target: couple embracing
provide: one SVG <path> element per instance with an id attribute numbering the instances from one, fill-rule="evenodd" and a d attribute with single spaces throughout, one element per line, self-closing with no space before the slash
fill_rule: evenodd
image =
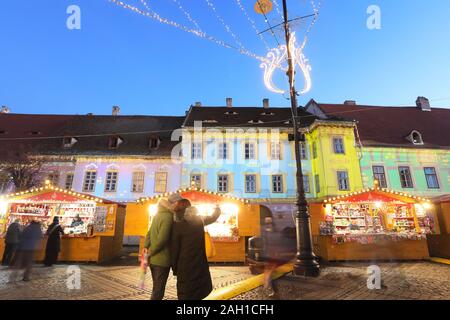
<path id="1" fill-rule="evenodd" d="M 212 283 L 206 253 L 204 227 L 215 222 L 222 213 L 217 205 L 213 215 L 207 217 L 199 216 L 196 208 L 192 206 L 189 200 L 183 198 L 178 194 L 174 194 L 159 201 L 157 214 L 153 217 L 151 227 L 147 235 L 144 246 L 149 258 L 149 264 L 152 276 L 153 286 L 151 300 L 163 300 L 166 284 L 171 268 L 177 279 L 177 295 L 179 300 L 200 300 L 208 296 L 212 289 Z"/>

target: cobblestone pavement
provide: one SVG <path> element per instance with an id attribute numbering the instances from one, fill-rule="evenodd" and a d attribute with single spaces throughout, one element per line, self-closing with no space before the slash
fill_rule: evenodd
<path id="1" fill-rule="evenodd" d="M 253 300 L 257 299 L 262 300 L 274 299 L 287 300 L 404 300 L 450 300 L 450 266 L 425 262 L 406 262 L 402 263 L 381 263 L 377 264 L 381 269 L 382 288 L 378 290 L 369 290 L 367 286 L 368 275 L 367 270 L 369 263 L 351 263 L 331 264 L 323 267 L 320 277 L 314 279 L 289 275 L 275 281 L 276 295 L 271 298 L 264 294 L 263 288 L 258 288 L 237 297 L 235 299 Z"/>
<path id="2" fill-rule="evenodd" d="M 146 300 L 150 298 L 151 284 L 150 272 L 147 274 L 146 285 L 143 290 L 139 288 L 139 268 L 132 266 L 108 266 L 80 265 L 81 275 L 81 290 L 69 290 L 67 286 L 67 276 L 68 265 L 59 265 L 52 268 L 47 268 L 37 265 L 33 270 L 30 282 L 23 282 L 19 276 L 12 283 L 10 278 L 12 271 L 0 266 L 0 300 L 29 299 L 37 300 L 42 299 L 80 300 Z M 214 287 L 217 288 L 241 281 L 252 276 L 247 266 L 211 266 L 211 271 Z M 176 279 L 170 274 L 165 299 L 176 299 Z"/>

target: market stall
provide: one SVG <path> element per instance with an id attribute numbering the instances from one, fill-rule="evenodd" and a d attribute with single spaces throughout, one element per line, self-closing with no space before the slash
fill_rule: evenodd
<path id="1" fill-rule="evenodd" d="M 426 239 L 427 234 L 436 232 L 438 228 L 430 200 L 376 187 L 337 197 L 324 199 L 310 204 L 312 230 L 315 249 L 315 253 L 322 258 L 329 261 L 356 260 L 418 260 L 428 258 L 429 254 Z"/>
<path id="2" fill-rule="evenodd" d="M 431 234 L 427 235 L 428 245 L 431 257 L 433 257 L 450 259 L 450 195 L 445 195 L 433 199 L 434 206 L 439 226 L 440 226 L 440 233 L 436 234 Z"/>
<path id="3" fill-rule="evenodd" d="M 211 225 L 206 227 L 214 243 L 217 255 L 209 260 L 212 262 L 244 262 L 246 251 L 246 239 L 253 236 L 260 234 L 260 205 L 249 204 L 246 200 L 193 187 L 176 191 L 183 197 L 191 201 L 192 205 L 196 207 L 201 215 L 211 215 L 217 203 L 221 207 L 222 213 L 217 222 Z M 129 204 L 127 208 L 127 219 L 125 229 L 127 235 L 139 235 L 141 238 L 141 249 L 146 234 L 150 227 L 151 219 L 157 212 L 157 204 L 160 198 L 168 196 L 173 193 L 169 193 L 149 198 L 142 198 L 135 204 Z"/>
<path id="4" fill-rule="evenodd" d="M 61 251 L 59 257 L 59 261 L 94 262 L 101 262 L 112 258 L 118 254 L 122 247 L 123 231 L 125 215 L 125 206 L 120 204 L 86 195 L 50 186 L 46 186 L 4 196 L 0 198 L 0 233 L 3 237 L 10 223 L 18 220 L 23 227 L 33 220 L 40 222 L 44 233 L 54 217 L 58 217 L 65 233 L 61 241 Z M 42 261 L 44 257 L 46 239 L 44 238 L 41 248 L 36 257 L 37 261 Z M 0 240 L 0 253 L 3 252 L 4 241 Z"/>

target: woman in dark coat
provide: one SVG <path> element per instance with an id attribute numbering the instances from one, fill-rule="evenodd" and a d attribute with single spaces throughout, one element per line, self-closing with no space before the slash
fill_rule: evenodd
<path id="1" fill-rule="evenodd" d="M 48 228 L 46 234 L 48 237 L 47 241 L 45 258 L 44 260 L 44 264 L 46 267 L 50 267 L 57 262 L 58 255 L 60 251 L 61 241 L 60 236 L 65 234 L 61 226 L 60 226 L 58 217 L 54 217 L 53 222 Z"/>
<path id="2" fill-rule="evenodd" d="M 173 224 L 171 244 L 171 254 L 173 274 L 177 276 L 177 295 L 179 300 L 200 300 L 209 295 L 213 288 L 206 254 L 205 243 L 205 235 L 204 226 L 214 223 L 221 214 L 221 210 L 217 207 L 213 215 L 209 217 L 201 217 L 197 215 L 197 210 L 193 208 L 188 200 L 183 200 L 181 204 L 180 210 L 177 210 L 175 223 Z"/>

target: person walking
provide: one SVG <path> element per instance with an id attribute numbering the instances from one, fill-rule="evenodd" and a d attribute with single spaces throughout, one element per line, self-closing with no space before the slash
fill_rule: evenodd
<path id="1" fill-rule="evenodd" d="M 59 223 L 59 218 L 54 216 L 53 222 L 48 228 L 46 234 L 48 236 L 45 255 L 44 264 L 46 267 L 50 267 L 57 262 L 58 255 L 60 251 L 61 247 L 61 235 L 65 235 L 63 229 Z"/>
<path id="2" fill-rule="evenodd" d="M 174 194 L 165 199 L 161 199 L 158 204 L 158 210 L 156 214 L 152 219 L 151 226 L 145 240 L 143 254 L 147 254 L 149 258 L 149 264 L 153 282 L 153 287 L 151 296 L 151 300 L 162 300 L 164 297 L 167 280 L 170 272 L 171 261 L 170 252 L 170 240 L 173 222 L 173 212 L 177 207 L 179 201 L 183 199 L 179 194 Z"/>
<path id="3" fill-rule="evenodd" d="M 18 269 L 24 269 L 23 281 L 30 281 L 30 277 L 34 261 L 34 257 L 35 253 L 40 247 L 41 240 L 43 235 L 40 222 L 33 220 L 22 232 L 17 254 L 17 259 L 15 262 L 14 267 L 15 271 L 11 275 L 11 279 L 15 281 Z"/>
<path id="4" fill-rule="evenodd" d="M 217 221 L 221 213 L 220 209 L 217 205 L 212 216 L 205 217 L 199 216 L 196 208 L 192 207 L 190 201 L 185 199 L 181 202 L 176 214 L 178 222 L 174 222 L 171 241 L 172 267 L 173 272 L 177 277 L 177 295 L 179 300 L 199 300 L 203 299 L 209 295 L 213 288 L 205 246 L 205 234 L 204 227 Z"/>
<path id="5" fill-rule="evenodd" d="M 15 255 L 20 241 L 21 227 L 19 218 L 10 224 L 8 228 L 6 233 L 4 243 L 5 241 L 5 246 L 2 261 L 2 266 L 10 266 L 13 264 Z"/>

